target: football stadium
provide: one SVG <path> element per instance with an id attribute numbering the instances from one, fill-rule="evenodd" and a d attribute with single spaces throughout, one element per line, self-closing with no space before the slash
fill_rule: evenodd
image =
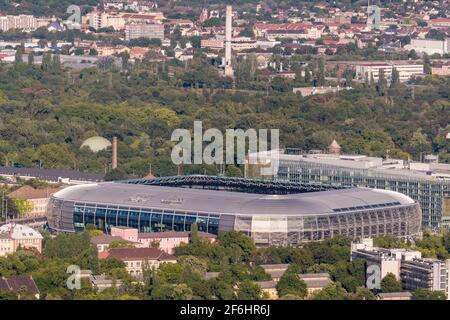
<path id="1" fill-rule="evenodd" d="M 54 231 L 73 232 L 83 231 L 86 225 L 91 224 L 107 233 L 113 225 L 136 228 L 141 232 L 190 231 L 192 225 L 197 224 L 199 231 L 215 234 L 232 230 L 241 231 L 250 236 L 258 246 L 279 245 L 294 245 L 310 241 L 327 239 L 340 234 L 354 238 L 371 237 L 382 235 L 392 235 L 405 238 L 414 237 L 420 232 L 421 220 L 421 210 L 419 204 L 405 195 L 391 191 L 366 188 L 353 188 L 269 180 L 205 176 L 196 175 L 145 179 L 139 179 L 72 186 L 55 193 L 51 198 L 47 210 L 49 228 Z"/>

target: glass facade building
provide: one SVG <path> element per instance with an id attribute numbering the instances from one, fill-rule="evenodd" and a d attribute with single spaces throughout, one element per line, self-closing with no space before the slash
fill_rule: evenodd
<path id="1" fill-rule="evenodd" d="M 450 210 L 445 209 L 445 201 L 449 201 L 450 197 L 450 181 L 434 179 L 433 178 L 406 172 L 406 169 L 402 172 L 394 170 L 378 170 L 355 168 L 347 168 L 329 164 L 319 163 L 314 163 L 312 160 L 306 161 L 299 156 L 297 160 L 291 159 L 279 159 L 279 167 L 274 179 L 285 180 L 295 182 L 326 184 L 341 186 L 364 187 L 389 190 L 401 193 L 411 198 L 420 204 L 422 212 L 422 227 L 434 229 L 441 227 L 448 229 L 450 225 Z M 259 165 L 250 166 L 246 165 L 246 176 L 252 178 L 258 177 Z"/>
<path id="2" fill-rule="evenodd" d="M 394 235 L 400 237 L 413 237 L 419 233 L 421 224 L 421 213 L 419 204 L 402 195 L 391 192 L 379 192 L 369 189 L 350 189 L 283 195 L 266 195 L 218 190 L 205 190 L 156 186 L 134 185 L 123 183 L 101 183 L 103 184 L 70 187 L 56 193 L 51 197 L 47 210 L 48 223 L 50 228 L 56 231 L 73 232 L 83 231 L 87 224 L 95 225 L 97 229 L 108 233 L 112 226 L 134 227 L 142 232 L 189 231 L 194 223 L 198 225 L 199 231 L 215 234 L 232 230 L 241 231 L 250 236 L 258 246 L 277 245 L 293 245 L 310 241 L 328 239 L 340 234 L 354 238 L 371 237 L 381 235 Z"/>

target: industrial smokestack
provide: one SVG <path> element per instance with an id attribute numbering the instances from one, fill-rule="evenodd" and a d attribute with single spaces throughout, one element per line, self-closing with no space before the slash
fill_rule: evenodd
<path id="1" fill-rule="evenodd" d="M 231 56 L 232 52 L 231 52 L 232 30 L 232 6 L 227 4 L 226 9 L 226 20 L 225 41 L 225 76 L 228 76 L 233 77 L 234 72 L 231 63 Z"/>
<path id="2" fill-rule="evenodd" d="M 114 169 L 118 168 L 117 167 L 117 137 L 113 137 L 112 142 L 112 164 L 111 168 Z"/>

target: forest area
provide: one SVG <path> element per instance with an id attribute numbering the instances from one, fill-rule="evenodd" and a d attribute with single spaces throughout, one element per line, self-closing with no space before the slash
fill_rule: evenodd
<path id="1" fill-rule="evenodd" d="M 311 73 L 293 83 L 280 78 L 268 79 L 259 72 L 246 72 L 246 64 L 238 65 L 234 90 L 230 78 L 221 77 L 205 56 L 198 53 L 194 59 L 184 64 L 176 61 L 160 62 L 138 61 L 132 65 L 124 55 L 118 67 L 112 58 L 102 58 L 96 67 L 79 71 L 63 68 L 58 55 L 44 55 L 42 65 L 34 64 L 31 56 L 26 63 L 18 60 L 13 64 L 0 64 L 0 165 L 9 166 L 56 168 L 73 168 L 84 171 L 104 172 L 110 162 L 111 149 L 94 153 L 86 148 L 80 149 L 82 142 L 91 136 L 101 136 L 110 139 L 116 135 L 119 140 L 119 168 L 123 173 L 137 177 L 147 175 L 151 164 L 153 174 L 160 176 L 176 174 L 176 168 L 169 159 L 174 143 L 169 140 L 175 128 L 192 129 L 194 120 L 203 120 L 203 129 L 216 128 L 222 131 L 228 128 L 280 129 L 280 145 L 305 150 L 326 148 L 333 139 L 337 140 L 345 153 L 384 156 L 389 152 L 390 157 L 420 160 L 421 156 L 430 153 L 439 154 L 441 161 L 449 162 L 450 141 L 444 138 L 450 130 L 450 79 L 430 76 L 414 80 L 414 86 L 396 82 L 389 84 L 383 79 L 375 83 L 354 84 L 354 89 L 333 94 L 304 97 L 292 93 L 291 86 L 311 85 L 324 77 L 320 61 L 312 64 Z M 217 173 L 215 166 L 193 166 L 185 168 L 185 173 Z M 241 168 L 230 167 L 227 174 L 242 175 Z"/>

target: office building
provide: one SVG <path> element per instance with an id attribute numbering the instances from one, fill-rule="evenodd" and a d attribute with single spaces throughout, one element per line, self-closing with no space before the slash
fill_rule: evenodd
<path id="1" fill-rule="evenodd" d="M 440 227 L 446 228 L 450 227 L 450 165 L 439 163 L 427 163 L 411 162 L 395 159 L 386 159 L 361 155 L 347 155 L 316 153 L 305 153 L 295 150 L 295 154 L 288 150 L 280 151 L 276 164 L 273 156 L 269 153 L 250 154 L 245 169 L 246 177 L 253 178 L 261 178 L 260 169 L 273 163 L 277 169 L 269 176 L 264 177 L 278 180 L 308 183 L 331 184 L 337 186 L 355 186 L 389 190 L 399 192 L 415 200 L 420 204 L 422 212 L 422 227 L 436 229 Z"/>
<path id="2" fill-rule="evenodd" d="M 438 54 L 442 55 L 450 53 L 450 38 L 447 38 L 443 40 L 423 39 L 412 39 L 410 44 L 404 46 L 404 49 L 409 50 L 413 50 L 419 53 L 425 53 L 429 55 Z"/>
<path id="3" fill-rule="evenodd" d="M 426 258 L 422 258 L 421 252 L 404 249 L 388 249 L 373 247 L 373 239 L 363 239 L 358 243 L 352 243 L 351 248 L 351 261 L 364 260 L 367 268 L 372 265 L 378 266 L 380 271 L 380 280 L 384 278 L 388 273 L 392 273 L 401 282 L 403 290 L 412 292 L 418 289 L 424 289 L 432 291 L 443 291 L 449 300 L 450 276 L 449 278 L 450 263 L 450 259 L 442 260 Z"/>
<path id="4" fill-rule="evenodd" d="M 37 20 L 34 16 L 30 15 L 7 15 L 5 16 L 0 16 L 0 31 L 6 32 L 7 31 L 17 29 L 26 32 L 30 32 L 36 30 L 38 26 Z"/>
<path id="5" fill-rule="evenodd" d="M 157 39 L 164 40 L 164 24 L 158 24 L 136 23 L 130 23 L 125 25 L 125 39 L 128 41 L 132 39 L 142 38 Z"/>
<path id="6" fill-rule="evenodd" d="M 408 64 L 402 63 L 402 64 L 390 62 L 386 62 L 382 63 L 371 63 L 357 64 L 355 67 L 356 74 L 356 78 L 360 80 L 364 80 L 373 78 L 377 82 L 379 78 L 379 74 L 380 70 L 384 71 L 385 78 L 390 81 L 392 77 L 392 73 L 394 69 L 398 71 L 399 77 L 400 82 L 405 82 L 413 77 L 420 76 L 424 74 L 424 68 L 423 64 Z"/>

